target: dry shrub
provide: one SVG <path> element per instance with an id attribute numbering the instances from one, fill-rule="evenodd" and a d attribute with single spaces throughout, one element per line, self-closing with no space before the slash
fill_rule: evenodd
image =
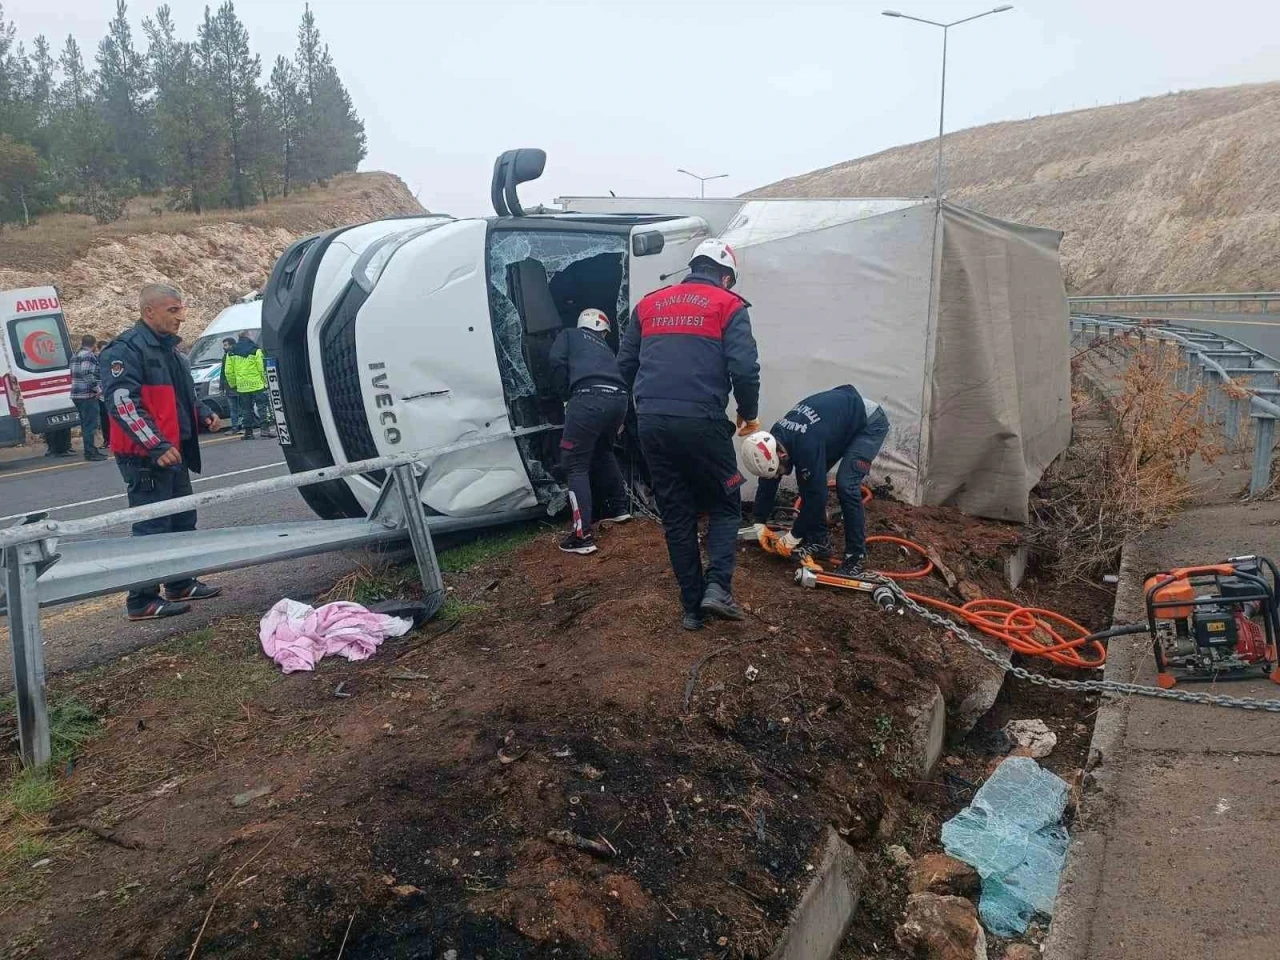
<path id="1" fill-rule="evenodd" d="M 1080 373 L 1083 363 L 1073 363 L 1076 387 L 1073 393 L 1073 419 L 1077 433 L 1070 450 L 1049 469 L 1033 500 L 1033 538 L 1047 554 L 1058 576 L 1090 579 L 1113 569 L 1122 544 L 1164 521 L 1192 494 L 1187 471 L 1196 456 L 1210 462 L 1220 453 L 1217 430 L 1201 413 L 1202 390 L 1188 392 L 1178 389 L 1176 380 L 1181 364 L 1176 350 L 1158 341 L 1127 337 L 1098 343 L 1088 350 L 1094 360 L 1103 360 L 1112 376 L 1105 405 L 1089 396 Z"/>

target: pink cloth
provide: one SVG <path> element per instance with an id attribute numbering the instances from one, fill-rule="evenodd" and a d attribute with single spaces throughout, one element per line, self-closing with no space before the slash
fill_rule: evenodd
<path id="1" fill-rule="evenodd" d="M 340 655 L 352 661 L 367 659 L 387 637 L 400 637 L 412 627 L 412 621 L 375 613 L 358 604 L 342 601 L 326 604 L 316 608 L 286 598 L 276 603 L 260 622 L 260 637 L 263 649 L 286 673 L 313 670 L 317 662 L 327 655 Z"/>

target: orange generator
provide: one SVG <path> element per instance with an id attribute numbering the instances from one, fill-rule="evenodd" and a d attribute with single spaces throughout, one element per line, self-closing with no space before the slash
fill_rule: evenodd
<path id="1" fill-rule="evenodd" d="M 1171 688 L 1180 680 L 1209 681 L 1264 676 L 1280 684 L 1280 668 L 1277 664 L 1277 636 L 1280 632 L 1277 607 L 1280 579 L 1275 563 L 1263 557 L 1244 556 L 1211 565 L 1180 568 L 1147 575 L 1144 586 L 1148 630 L 1152 639 L 1159 687 Z"/>

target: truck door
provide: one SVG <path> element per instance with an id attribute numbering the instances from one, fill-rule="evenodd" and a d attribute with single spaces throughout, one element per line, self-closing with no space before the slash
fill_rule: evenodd
<path id="1" fill-rule="evenodd" d="M 71 400 L 70 344 L 59 300 L 53 287 L 43 287 L 6 291 L 0 295 L 0 320 L 4 325 L 4 345 L 11 367 L 11 375 L 32 433 L 44 433 L 73 426 L 78 423 L 78 415 Z"/>
<path id="2" fill-rule="evenodd" d="M 629 299 L 632 309 L 648 292 L 679 281 L 683 276 L 689 259 L 698 242 L 710 236 L 709 226 L 701 217 L 684 217 L 680 218 L 632 227 L 629 263 Z"/>

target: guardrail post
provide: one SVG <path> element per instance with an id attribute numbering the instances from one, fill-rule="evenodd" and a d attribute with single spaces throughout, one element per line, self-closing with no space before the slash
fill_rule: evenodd
<path id="1" fill-rule="evenodd" d="M 421 499 L 421 494 L 412 465 L 407 463 L 392 468 L 392 475 L 401 503 L 406 528 L 409 534 L 424 592 L 424 600 L 428 606 L 430 616 L 434 616 L 444 602 L 445 591 L 432 539 Z"/>
<path id="2" fill-rule="evenodd" d="M 1240 422 L 1242 409 L 1242 399 L 1233 396 L 1228 398 L 1226 421 L 1224 425 L 1224 433 L 1230 449 L 1237 449 L 1239 445 Z"/>
<path id="3" fill-rule="evenodd" d="M 4 551 L 6 586 L 6 600 L 14 678 L 21 758 L 26 766 L 39 766 L 51 760 L 51 743 L 45 684 L 45 669 L 37 590 L 38 565 L 44 558 L 40 543 L 34 542 L 13 546 Z"/>
<path id="4" fill-rule="evenodd" d="M 1256 423 L 1254 440 L 1255 450 L 1249 490 L 1251 496 L 1258 496 L 1265 492 L 1270 485 L 1270 477 L 1272 458 L 1272 451 L 1275 434 L 1275 418 L 1269 414 L 1252 413 Z"/>
<path id="5" fill-rule="evenodd" d="M 1222 420 L 1222 399 L 1224 395 L 1222 387 L 1222 376 L 1215 370 L 1207 370 L 1208 376 L 1208 387 L 1206 397 L 1208 415 L 1211 422 L 1220 424 Z"/>

